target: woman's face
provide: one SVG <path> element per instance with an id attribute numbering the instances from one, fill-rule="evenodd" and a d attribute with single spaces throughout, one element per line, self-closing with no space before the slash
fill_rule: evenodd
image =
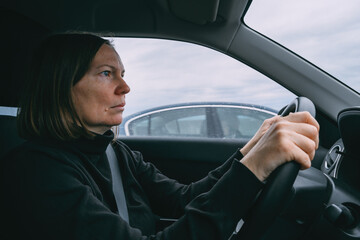
<path id="1" fill-rule="evenodd" d="M 108 130 L 113 126 L 119 125 L 122 121 L 122 116 L 125 105 L 125 95 L 131 90 L 123 79 L 125 71 L 124 67 L 119 56 L 113 48 L 107 44 L 103 44 L 96 54 L 88 70 L 81 80 L 74 85 L 72 89 L 72 93 L 76 112 L 89 130 L 97 133 L 102 134 Z"/>

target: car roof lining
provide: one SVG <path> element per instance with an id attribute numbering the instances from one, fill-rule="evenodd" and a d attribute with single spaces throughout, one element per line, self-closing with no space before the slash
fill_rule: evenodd
<path id="1" fill-rule="evenodd" d="M 187 21 L 198 24 L 205 24 L 209 22 L 214 22 L 216 19 L 220 0 L 196 0 L 198 1 L 190 0 L 168 0 L 169 5 L 172 13 L 176 16 Z"/>
<path id="2" fill-rule="evenodd" d="M 40 22 L 53 31 L 81 30 L 86 31 L 105 31 L 111 29 L 110 32 L 135 33 L 147 33 L 156 31 L 158 22 L 156 19 L 172 18 L 172 24 L 176 21 L 189 23 L 193 25 L 197 25 L 201 27 L 205 25 L 215 25 L 221 20 L 232 21 L 234 16 L 237 20 L 244 12 L 237 9 L 233 9 L 233 5 L 247 5 L 247 0 L 232 2 L 234 1 L 206 0 L 79 0 L 77 1 L 67 0 L 52 2 L 54 1 L 32 0 L 33 1 L 20 0 L 1 2 L 0 7 L 11 9 L 35 21 Z"/>

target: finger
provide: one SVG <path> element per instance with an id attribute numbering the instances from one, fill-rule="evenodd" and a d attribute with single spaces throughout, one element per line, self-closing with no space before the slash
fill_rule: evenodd
<path id="1" fill-rule="evenodd" d="M 270 127 L 276 131 L 280 131 L 282 130 L 295 132 L 299 134 L 303 135 L 315 141 L 317 141 L 318 137 L 318 130 L 315 126 L 305 123 L 300 122 L 300 123 L 281 120 L 274 124 Z"/>
<path id="2" fill-rule="evenodd" d="M 319 134 L 318 130 L 315 126 L 303 123 L 296 123 L 291 125 L 292 130 L 299 134 L 300 134 L 314 141 L 316 149 L 318 148 L 319 140 Z"/>
<path id="3" fill-rule="evenodd" d="M 277 140 L 276 141 L 280 151 L 285 154 L 285 159 L 289 160 L 293 160 L 298 155 L 294 155 L 296 154 L 299 148 L 303 153 L 300 155 L 307 154 L 307 159 L 312 160 L 314 157 L 318 142 L 317 129 L 313 126 L 303 123 L 293 123 L 286 121 L 282 121 L 273 126 Z"/>
<path id="4" fill-rule="evenodd" d="M 299 164 L 301 169 L 303 170 L 311 167 L 311 161 L 309 155 L 300 148 L 297 146 L 296 146 L 292 149 L 292 153 L 293 155 L 292 160 L 293 160 Z"/>
<path id="5" fill-rule="evenodd" d="M 285 153 L 287 157 L 285 157 L 286 161 L 293 161 L 297 162 L 302 170 L 311 167 L 311 161 L 313 157 L 311 153 L 310 154 L 307 152 L 311 152 L 311 144 L 310 142 L 306 143 L 302 140 L 298 140 L 301 138 L 306 138 L 302 136 L 298 136 L 294 142 L 290 140 L 291 144 L 289 144 L 287 148 L 284 149 L 283 153 Z"/>
<path id="6" fill-rule="evenodd" d="M 307 154 L 310 161 L 314 159 L 316 148 L 316 142 L 313 140 L 305 136 L 300 134 L 294 133 L 293 140 L 294 144 L 305 153 Z"/>
<path id="7" fill-rule="evenodd" d="M 282 118 L 284 119 L 291 122 L 304 123 L 306 123 L 315 126 L 319 132 L 320 126 L 318 122 L 317 122 L 315 118 L 311 116 L 312 115 L 308 112 L 297 112 L 295 113 L 291 113 L 287 116 Z"/>
<path id="8" fill-rule="evenodd" d="M 319 125 L 317 122 L 309 113 L 305 112 L 300 112 L 302 113 L 294 113 L 288 116 L 283 118 L 283 120 L 285 120 L 289 122 L 290 123 L 295 123 L 295 125 L 290 125 L 294 131 L 295 131 L 300 134 L 302 134 L 314 140 L 316 144 L 316 148 L 318 148 L 319 142 Z"/>

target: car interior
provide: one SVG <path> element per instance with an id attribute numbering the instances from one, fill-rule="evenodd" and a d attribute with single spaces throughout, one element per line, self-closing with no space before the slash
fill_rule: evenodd
<path id="1" fill-rule="evenodd" d="M 232 57 L 267 76 L 299 97 L 283 108 L 282 114 L 304 110 L 312 112 L 321 126 L 320 135 L 320 144 L 310 169 L 302 171 L 289 164 L 285 164 L 269 181 L 247 216 L 234 232 L 233 239 L 360 239 L 360 148 L 358 140 L 360 136 L 360 95 L 327 73 L 295 53 L 247 26 L 243 20 L 245 15 L 252 4 L 251 0 L 100 0 L 55 1 L 35 0 L 13 0 L 0 2 L 1 45 L 1 64 L 2 72 L 0 93 L 0 106 L 17 107 L 32 52 L 43 37 L 50 33 L 74 31 L 99 33 L 106 36 L 167 39 L 187 42 L 207 47 Z M 122 136 L 119 138 L 132 149 L 139 151 L 144 155 L 144 159 L 153 163 L 166 175 L 183 183 L 190 183 L 202 178 L 211 170 L 217 167 L 239 148 L 246 144 L 246 139 L 219 139 Z M 16 134 L 16 117 L 0 115 L 0 157 L 24 141 Z M 171 222 L 166 216 L 162 216 L 164 227 Z"/>

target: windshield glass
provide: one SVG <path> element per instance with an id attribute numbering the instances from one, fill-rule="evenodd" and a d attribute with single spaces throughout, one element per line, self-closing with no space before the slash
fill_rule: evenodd
<path id="1" fill-rule="evenodd" d="M 316 65 L 335 77 L 359 93 L 360 91 L 360 83 L 359 79 L 360 73 L 360 13 L 360 0 L 354 0 L 339 1 L 335 0 L 305 0 L 301 1 L 293 0 L 257 0 L 253 1 L 244 20 L 247 25 L 259 32 L 267 36 L 285 46 Z"/>

